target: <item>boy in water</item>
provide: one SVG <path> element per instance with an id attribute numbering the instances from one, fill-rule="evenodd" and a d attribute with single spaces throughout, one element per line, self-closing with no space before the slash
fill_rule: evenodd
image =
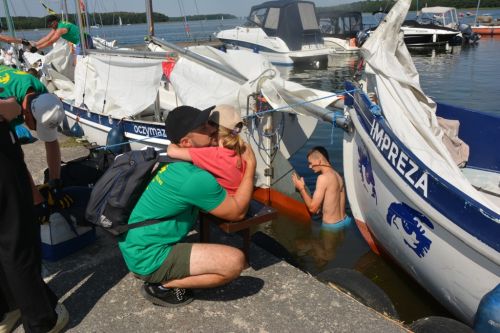
<path id="1" fill-rule="evenodd" d="M 215 107 L 211 113 L 209 121 L 218 128 L 218 135 L 217 146 L 197 148 L 182 148 L 174 144 L 169 145 L 167 149 L 167 153 L 170 157 L 186 161 L 191 161 L 195 165 L 211 173 L 216 179 L 219 184 L 227 191 L 229 195 L 233 195 L 237 190 L 240 184 L 246 169 L 246 162 L 240 157 L 246 150 L 245 144 L 239 134 L 243 125 L 241 117 L 238 111 L 233 106 L 222 104 Z"/>
<path id="2" fill-rule="evenodd" d="M 327 150 L 323 146 L 318 146 L 313 148 L 308 152 L 307 156 L 309 168 L 319 175 L 317 179 L 315 192 L 312 197 L 308 193 L 305 188 L 305 184 L 304 179 L 296 174 L 292 174 L 292 180 L 296 188 L 302 197 L 310 213 L 315 214 L 319 212 L 322 206 L 322 218 L 323 224 L 338 224 L 345 221 L 347 224 L 351 218 L 345 214 L 345 202 L 346 198 L 344 185 L 341 177 L 333 168 L 330 163 Z"/>

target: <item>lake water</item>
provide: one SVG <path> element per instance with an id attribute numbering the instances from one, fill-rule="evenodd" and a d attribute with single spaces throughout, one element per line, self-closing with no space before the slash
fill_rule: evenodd
<path id="1" fill-rule="evenodd" d="M 372 253 L 354 225 L 338 231 L 329 231 L 320 229 L 320 222 L 314 221 L 305 224 L 285 217 L 281 217 L 269 225 L 261 229 L 275 238 L 290 251 L 304 269 L 315 275 L 335 267 L 355 268 L 376 283 L 386 292 L 396 306 L 401 319 L 408 323 L 422 317 L 432 315 L 452 316 L 417 284 L 391 262 Z M 438 52 L 431 50 L 411 54 L 420 74 L 421 84 L 425 92 L 438 101 L 484 111 L 500 113 L 500 103 L 494 99 L 499 94 L 498 79 L 500 72 L 497 61 L 500 53 L 500 38 L 484 37 L 476 46 L 456 48 L 451 52 Z M 358 58 L 355 56 L 336 56 L 331 59 L 331 65 L 326 70 L 293 70 L 288 73 L 289 79 L 310 87 L 330 91 L 342 91 L 344 80 L 352 78 Z M 343 174 L 342 153 L 342 132 L 325 123 L 320 123 L 307 144 L 292 157 L 291 161 L 298 173 L 304 177 L 310 189 L 314 190 L 315 176 L 308 170 L 305 155 L 310 148 L 317 145 L 325 146 L 329 151 L 334 168 Z M 145 24 L 128 26 L 112 26 L 91 30 L 92 34 L 111 40 L 116 39 L 120 45 L 136 45 L 142 43 L 147 30 Z M 190 31 L 192 38 L 199 40 L 209 39 L 212 32 L 242 24 L 241 20 L 190 22 Z M 172 42 L 185 41 L 187 37 L 183 23 L 163 23 L 155 25 L 156 35 Z M 37 39 L 46 34 L 47 30 L 38 31 L 20 31 L 17 35 L 31 40 Z M 496 16 L 500 16 L 500 10 L 482 10 Z M 373 19 L 370 15 L 365 15 L 365 22 Z"/>

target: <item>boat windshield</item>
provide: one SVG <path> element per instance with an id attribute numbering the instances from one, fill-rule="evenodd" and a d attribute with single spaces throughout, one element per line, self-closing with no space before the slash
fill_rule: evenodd
<path id="1" fill-rule="evenodd" d="M 323 34 L 328 35 L 338 35 L 341 37 L 355 37 L 356 33 L 363 29 L 363 26 L 361 14 L 357 15 L 353 14 L 355 15 L 337 16 L 328 18 L 324 18 L 320 19 L 320 29 Z"/>
<path id="2" fill-rule="evenodd" d="M 423 24 L 434 24 L 439 25 L 444 27 L 455 28 L 458 24 L 458 17 L 455 9 L 451 9 L 447 11 L 439 11 L 435 12 L 429 11 L 422 11 L 421 15 L 418 16 L 417 21 Z"/>
<path id="3" fill-rule="evenodd" d="M 269 8 L 261 8 L 251 12 L 245 24 L 245 26 L 250 27 L 263 27 L 263 25 L 265 21 L 266 15 Z"/>

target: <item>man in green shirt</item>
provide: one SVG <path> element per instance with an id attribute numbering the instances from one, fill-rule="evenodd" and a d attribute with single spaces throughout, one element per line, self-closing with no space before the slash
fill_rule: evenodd
<path id="1" fill-rule="evenodd" d="M 157 219 L 166 216 L 171 216 L 162 223 L 131 229 L 119 239 L 119 246 L 128 267 L 137 277 L 145 281 L 141 291 L 143 296 L 155 304 L 165 306 L 177 306 L 185 304 L 192 300 L 189 289 L 216 287 L 229 282 L 238 277 L 245 266 L 244 255 L 240 250 L 229 246 L 217 244 L 196 244 L 184 243 L 185 238 L 196 222 L 199 210 L 207 211 L 220 218 L 232 221 L 242 220 L 246 212 L 253 192 L 253 181 L 256 162 L 252 150 L 248 147 L 248 152 L 242 156 L 247 162 L 247 167 L 240 186 L 234 196 L 229 196 L 210 173 L 187 162 L 174 162 L 161 167 L 140 198 L 129 219 L 129 225 L 149 219 Z M 214 143 L 217 129 L 207 123 L 212 108 L 203 111 L 187 106 L 181 106 L 171 111 L 166 118 L 166 132 L 170 141 L 184 148 L 195 147 L 205 147 Z"/>
<path id="2" fill-rule="evenodd" d="M 80 31 L 78 27 L 74 24 L 66 21 L 61 21 L 57 15 L 49 15 L 47 18 L 47 26 L 53 30 L 44 37 L 38 41 L 33 43 L 33 47 L 31 49 L 32 52 L 36 52 L 38 48 L 39 49 L 45 48 L 51 45 L 61 38 L 66 40 L 74 45 L 74 54 L 78 55 L 82 55 L 82 50 L 80 36 Z M 86 39 L 85 43 L 86 48 L 93 48 L 92 37 L 86 34 L 85 33 Z"/>

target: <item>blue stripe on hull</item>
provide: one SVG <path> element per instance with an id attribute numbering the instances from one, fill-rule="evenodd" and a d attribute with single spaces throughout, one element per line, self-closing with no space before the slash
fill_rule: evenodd
<path id="1" fill-rule="evenodd" d="M 112 127 L 117 126 L 120 121 L 122 121 L 125 132 L 141 136 L 162 139 L 167 139 L 164 126 L 163 124 L 155 124 L 136 121 L 122 120 L 101 115 L 73 106 L 63 101 L 64 108 L 65 110 L 83 119 L 99 125 L 107 127 L 108 132 Z"/>

